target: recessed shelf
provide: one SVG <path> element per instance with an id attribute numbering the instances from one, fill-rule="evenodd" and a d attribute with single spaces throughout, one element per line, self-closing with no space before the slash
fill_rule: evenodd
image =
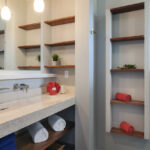
<path id="1" fill-rule="evenodd" d="M 113 103 L 116 104 L 124 104 L 133 105 L 144 106 L 144 101 L 140 101 L 134 100 L 130 102 L 125 102 L 117 100 L 111 100 L 112 105 Z"/>
<path id="2" fill-rule="evenodd" d="M 144 69 L 111 69 L 110 72 L 144 72 Z"/>
<path id="3" fill-rule="evenodd" d="M 40 66 L 18 66 L 19 69 L 40 69 Z"/>
<path id="4" fill-rule="evenodd" d="M 119 128 L 114 128 L 114 126 L 111 130 L 111 133 L 119 134 L 124 135 L 130 136 L 138 138 L 142 138 L 143 140 L 144 136 L 144 132 L 139 131 L 135 131 L 133 135 L 130 135 L 126 133 Z"/>
<path id="5" fill-rule="evenodd" d="M 139 3 L 131 5 L 123 6 L 124 7 L 112 8 L 110 11 L 113 13 L 111 14 L 116 14 L 128 12 L 139 10 L 144 9 L 144 3 L 142 2 L 143 3 Z"/>
<path id="6" fill-rule="evenodd" d="M 0 30 L 0 34 L 4 34 L 5 32 L 5 30 Z"/>
<path id="7" fill-rule="evenodd" d="M 53 26 L 66 24 L 70 23 L 74 23 L 75 21 L 75 16 L 68 16 L 70 17 L 60 18 L 58 19 L 45 21 L 46 24 Z"/>
<path id="8" fill-rule="evenodd" d="M 29 49 L 36 48 L 40 48 L 40 45 L 22 45 L 24 46 L 20 46 L 17 48 L 24 49 Z"/>
<path id="9" fill-rule="evenodd" d="M 64 42 L 52 43 L 45 43 L 45 46 L 57 47 L 58 46 L 64 46 L 75 45 L 75 41 L 62 41 Z"/>
<path id="10" fill-rule="evenodd" d="M 47 141 L 40 143 L 35 144 L 33 143 L 31 138 L 29 134 L 28 133 L 24 134 L 21 135 L 16 138 L 16 140 L 17 150 L 44 150 L 53 144 L 67 133 L 74 127 L 74 123 L 72 122 L 67 122 L 67 127 L 63 130 L 65 131 L 57 132 L 56 132 L 51 129 L 50 128 L 48 125 L 45 125 L 48 130 L 49 134 L 49 139 Z"/>
<path id="11" fill-rule="evenodd" d="M 45 68 L 75 68 L 75 65 L 59 65 L 55 66 L 51 65 L 46 65 Z"/>
<path id="12" fill-rule="evenodd" d="M 135 36 L 121 37 L 111 38 L 110 40 L 113 42 L 118 42 L 127 41 L 140 40 L 144 40 L 144 35 L 137 35 L 139 36 Z"/>
<path id="13" fill-rule="evenodd" d="M 28 30 L 39 29 L 41 27 L 41 23 L 39 22 L 37 23 L 29 24 L 20 26 L 18 27 L 24 30 Z"/>

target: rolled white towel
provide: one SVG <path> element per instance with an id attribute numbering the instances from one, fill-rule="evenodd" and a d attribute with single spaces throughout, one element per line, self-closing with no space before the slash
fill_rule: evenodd
<path id="1" fill-rule="evenodd" d="M 48 119 L 48 122 L 51 128 L 55 131 L 63 131 L 65 129 L 66 125 L 66 121 L 61 117 L 57 115 L 52 115 L 54 116 L 50 116 Z"/>
<path id="2" fill-rule="evenodd" d="M 34 143 L 39 143 L 43 142 L 47 140 L 49 136 L 49 133 L 48 132 L 40 122 L 38 122 L 28 127 L 28 130 L 31 136 Z"/>

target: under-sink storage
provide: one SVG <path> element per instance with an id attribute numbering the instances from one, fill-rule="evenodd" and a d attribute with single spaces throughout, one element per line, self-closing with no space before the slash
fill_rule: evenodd
<path id="1" fill-rule="evenodd" d="M 72 120 L 70 121 L 66 121 L 66 128 L 62 131 L 57 132 L 52 129 L 48 124 L 47 118 L 41 121 L 40 121 L 47 130 L 49 134 L 49 138 L 45 142 L 37 143 L 33 143 L 32 139 L 28 131 L 27 132 L 27 128 L 25 128 L 17 132 L 15 141 L 17 146 L 17 150 L 64 150 L 70 147 L 71 145 L 72 149 L 71 150 L 75 149 L 74 148 L 74 139 L 75 133 L 74 135 L 75 129 L 75 125 L 74 121 L 73 121 L 75 117 L 74 116 L 74 106 L 58 113 L 58 115 L 62 115 L 65 120 Z M 70 141 L 67 138 L 68 135 L 66 134 L 72 134 L 68 136 L 73 136 L 73 142 L 72 140 L 69 144 L 67 141 Z M 68 113 L 70 114 L 68 118 Z"/>

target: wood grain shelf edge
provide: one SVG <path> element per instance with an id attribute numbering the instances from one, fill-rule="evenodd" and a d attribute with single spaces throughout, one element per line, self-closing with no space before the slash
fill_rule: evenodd
<path id="1" fill-rule="evenodd" d="M 66 41 L 54 43 L 45 43 L 45 46 L 57 47 L 58 46 L 64 46 L 75 45 L 75 41 L 74 40 L 72 41 Z"/>
<path id="2" fill-rule="evenodd" d="M 134 100 L 130 102 L 124 102 L 117 100 L 111 100 L 111 103 L 114 104 L 126 104 L 131 105 L 144 106 L 144 101 L 140 101 Z"/>
<path id="3" fill-rule="evenodd" d="M 75 68 L 75 65 L 59 65 L 55 66 L 51 65 L 45 65 L 45 68 Z"/>
<path id="4" fill-rule="evenodd" d="M 138 138 L 140 138 L 144 139 L 144 132 L 139 131 L 135 131 L 133 135 L 130 135 L 126 133 L 119 128 L 112 127 L 114 128 L 111 129 L 111 133 L 123 135 L 130 136 Z"/>
<path id="5" fill-rule="evenodd" d="M 36 23 L 30 24 L 19 26 L 20 29 L 27 30 L 40 29 L 41 25 L 41 23 L 40 22 Z"/>
<path id="6" fill-rule="evenodd" d="M 110 10 L 112 14 L 116 14 L 128 12 L 139 10 L 144 9 L 144 2 L 140 3 L 129 5 L 124 6 L 110 9 Z"/>
<path id="7" fill-rule="evenodd" d="M 23 49 L 27 49 L 36 48 L 40 48 L 40 47 L 39 43 L 38 45 L 28 45 L 18 46 L 18 48 Z"/>
<path id="8" fill-rule="evenodd" d="M 48 20 L 44 22 L 47 24 L 53 26 L 65 24 L 72 23 L 76 22 L 75 21 L 75 16 L 68 16 L 70 17 L 66 17 L 53 20 Z"/>
<path id="9" fill-rule="evenodd" d="M 111 69 L 110 72 L 144 72 L 144 69 Z"/>
<path id="10" fill-rule="evenodd" d="M 110 40 L 113 42 L 118 42 L 127 41 L 140 40 L 144 40 L 144 35 L 136 35 L 138 36 L 133 36 L 123 37 L 119 37 L 111 38 Z"/>
<path id="11" fill-rule="evenodd" d="M 40 66 L 18 66 L 19 69 L 40 69 Z"/>

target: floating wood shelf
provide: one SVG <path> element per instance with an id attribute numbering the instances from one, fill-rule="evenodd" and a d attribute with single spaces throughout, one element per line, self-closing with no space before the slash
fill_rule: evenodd
<path id="1" fill-rule="evenodd" d="M 65 149 L 65 145 L 61 145 L 57 143 L 54 144 L 45 150 L 64 150 Z"/>
<path id="2" fill-rule="evenodd" d="M 49 139 L 46 141 L 41 143 L 35 144 L 33 143 L 31 138 L 29 134 L 28 133 L 20 135 L 16 138 L 16 140 L 17 150 L 44 150 L 53 144 L 67 133 L 74 127 L 74 123 L 70 122 L 67 122 L 67 126 L 64 131 L 58 132 L 56 132 L 51 129 L 50 128 L 48 125 L 45 125 L 49 132 Z"/>
<path id="3" fill-rule="evenodd" d="M 40 69 L 40 66 L 18 66 L 19 69 Z"/>
<path id="4" fill-rule="evenodd" d="M 18 27 L 24 30 L 28 30 L 39 29 L 41 27 L 41 23 L 39 22 L 37 23 L 29 24 L 20 26 Z"/>
<path id="5" fill-rule="evenodd" d="M 116 8 L 112 8 L 111 10 L 112 14 L 116 14 L 128 12 L 139 10 L 144 9 L 144 3 L 143 2 L 141 3 L 130 5 L 125 6 Z"/>
<path id="6" fill-rule="evenodd" d="M 55 66 L 51 65 L 46 65 L 45 68 L 75 68 L 75 65 L 59 65 Z"/>
<path id="7" fill-rule="evenodd" d="M 22 45 L 24 46 L 20 46 L 17 48 L 24 49 L 29 49 L 36 48 L 40 48 L 40 45 Z"/>
<path id="8" fill-rule="evenodd" d="M 64 46 L 75 45 L 75 41 L 62 41 L 64 42 L 52 43 L 45 43 L 45 46 L 57 47 L 58 46 Z"/>
<path id="9" fill-rule="evenodd" d="M 144 69 L 111 69 L 110 72 L 144 72 Z"/>
<path id="10" fill-rule="evenodd" d="M 111 133 L 119 134 L 124 135 L 130 136 L 138 138 L 142 138 L 143 140 L 144 136 L 144 132 L 136 131 L 135 131 L 133 135 L 130 135 L 126 133 L 119 128 L 114 128 L 114 126 L 111 130 Z"/>
<path id="11" fill-rule="evenodd" d="M 5 30 L 0 30 L 0 34 L 4 34 L 5 32 Z"/>
<path id="12" fill-rule="evenodd" d="M 111 100 L 112 105 L 113 103 L 118 104 L 124 104 L 133 105 L 144 106 L 144 101 L 140 101 L 134 100 L 130 102 L 125 102 L 117 100 Z"/>
<path id="13" fill-rule="evenodd" d="M 121 37 L 111 38 L 110 40 L 113 42 L 118 42 L 127 41 L 140 40 L 144 40 L 144 35 L 140 35 L 136 36 L 132 36 L 126 37 Z"/>
<path id="14" fill-rule="evenodd" d="M 75 16 L 69 16 L 71 17 L 60 18 L 58 19 L 45 21 L 46 24 L 53 26 L 66 24 L 70 23 L 74 23 L 75 21 Z"/>

